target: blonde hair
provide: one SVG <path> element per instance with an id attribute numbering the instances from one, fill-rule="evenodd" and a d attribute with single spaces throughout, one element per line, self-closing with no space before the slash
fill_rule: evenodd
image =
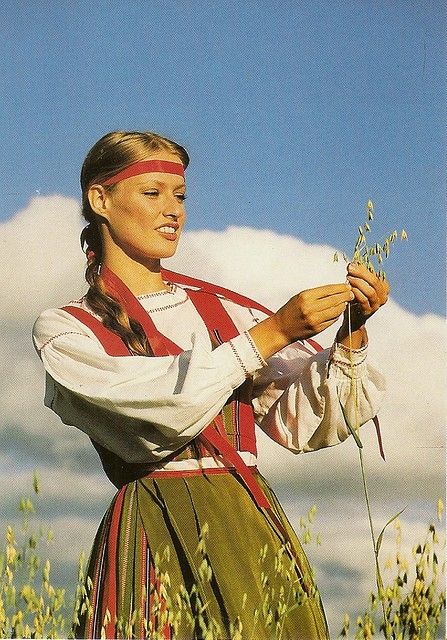
<path id="1" fill-rule="evenodd" d="M 88 197 L 89 187 L 95 183 L 99 183 L 114 175 L 131 164 L 148 158 L 155 153 L 164 151 L 178 156 L 185 169 L 189 163 L 189 156 L 185 149 L 174 141 L 152 132 L 124 131 L 113 131 L 100 138 L 89 151 L 83 163 L 80 178 L 82 193 L 82 214 L 87 223 L 81 234 L 81 245 L 86 247 L 88 262 L 85 275 L 89 288 L 86 299 L 91 309 L 101 317 L 104 325 L 119 335 L 132 352 L 141 355 L 148 355 L 150 351 L 145 334 L 140 324 L 129 317 L 118 301 L 107 293 L 99 274 L 99 269 L 102 259 L 103 249 L 97 214 L 92 210 Z M 103 188 L 113 190 L 115 184 Z"/>

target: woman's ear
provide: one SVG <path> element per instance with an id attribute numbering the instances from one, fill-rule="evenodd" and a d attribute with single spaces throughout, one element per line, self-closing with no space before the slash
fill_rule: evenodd
<path id="1" fill-rule="evenodd" d="M 99 184 L 92 184 L 89 188 L 87 195 L 91 209 L 98 215 L 108 220 L 108 213 L 109 209 L 108 204 L 108 193 L 104 186 Z"/>

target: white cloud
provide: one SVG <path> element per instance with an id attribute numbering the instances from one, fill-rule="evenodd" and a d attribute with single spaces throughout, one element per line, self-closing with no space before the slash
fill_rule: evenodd
<path id="1" fill-rule="evenodd" d="M 85 436 L 61 424 L 58 418 L 42 406 L 43 372 L 30 340 L 32 322 L 42 309 L 63 304 L 82 293 L 84 260 L 79 247 L 80 216 L 77 202 L 60 196 L 33 199 L 27 208 L 0 226 L 1 246 L 0 267 L 2 274 L 0 314 L 5 328 L 0 344 L 3 371 L 0 395 L 0 429 L 4 438 L 1 457 L 3 472 L 0 478 L 0 492 L 4 496 L 20 495 L 33 467 L 41 467 L 47 496 L 50 503 L 59 504 L 62 536 L 70 541 L 71 531 L 89 530 L 79 538 L 86 545 L 96 527 L 88 514 L 67 515 L 71 505 L 77 505 L 79 491 L 91 514 L 109 499 L 112 490 L 107 480 L 98 478 L 99 463 Z M 391 302 L 370 321 L 371 354 L 388 378 L 389 393 L 380 415 L 387 458 L 386 464 L 378 456 L 373 427 L 363 428 L 366 463 L 378 507 L 382 497 L 392 494 L 398 506 L 405 506 L 407 498 L 417 511 L 419 500 L 431 502 L 443 493 L 445 400 L 445 340 L 443 319 L 432 315 L 418 317 Z M 205 231 L 186 232 L 177 255 L 166 263 L 166 267 L 220 283 L 252 297 L 274 309 L 281 305 L 293 294 L 305 288 L 344 279 L 344 265 L 332 263 L 333 247 L 306 244 L 300 239 L 264 230 L 232 227 L 222 232 Z M 368 536 L 358 530 L 364 512 L 354 519 L 354 511 L 364 509 L 359 488 L 358 452 L 353 442 L 321 452 L 296 457 L 260 436 L 261 469 L 278 487 L 281 495 L 313 495 L 312 501 L 325 503 L 327 511 L 323 519 L 325 534 L 335 541 L 319 558 L 320 566 L 334 554 L 349 568 L 360 571 L 362 588 L 367 589 L 361 558 L 370 550 Z M 347 553 L 346 539 L 338 522 L 346 517 L 351 521 L 354 554 Z M 345 516 L 330 508 L 335 496 L 344 501 Z M 336 328 L 319 337 L 322 344 L 329 345 Z M 355 509 L 346 506 L 354 492 L 357 500 Z"/>
<path id="2" fill-rule="evenodd" d="M 0 313 L 3 321 L 23 324 L 32 322 L 38 312 L 50 306 L 59 305 L 66 295 L 77 296 L 82 292 L 82 273 L 83 257 L 79 246 L 80 218 L 79 204 L 75 200 L 56 195 L 51 197 L 37 197 L 30 201 L 29 206 L 7 221 L 2 223 L 0 236 L 2 249 L 0 259 L 2 282 L 0 289 Z"/>

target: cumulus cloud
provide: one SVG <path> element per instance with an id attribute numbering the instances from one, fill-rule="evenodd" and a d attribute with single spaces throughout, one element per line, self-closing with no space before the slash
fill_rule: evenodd
<path id="1" fill-rule="evenodd" d="M 42 309 L 59 306 L 80 295 L 84 289 L 83 274 L 84 261 L 79 246 L 80 219 L 78 202 L 61 196 L 33 199 L 27 208 L 0 225 L 1 313 L 4 330 L 0 343 L 0 354 L 3 369 L 0 398 L 0 430 L 2 437 L 0 488 L 5 516 L 11 513 L 14 495 L 23 493 L 32 468 L 40 466 L 46 494 L 54 509 L 47 517 L 54 519 L 60 506 L 60 525 L 70 541 L 72 526 L 83 528 L 90 540 L 99 519 L 97 515 L 112 495 L 108 481 L 100 476 L 97 458 L 84 435 L 61 424 L 58 418 L 42 405 L 44 381 L 43 370 L 31 344 L 30 335 L 33 321 Z M 367 471 L 374 480 L 372 501 L 378 506 L 392 492 L 398 507 L 399 499 L 432 501 L 443 493 L 444 461 L 443 449 L 445 408 L 444 389 L 445 336 L 443 319 L 434 315 L 416 316 L 392 301 L 370 321 L 371 355 L 388 378 L 390 390 L 380 416 L 387 459 L 386 464 L 379 458 L 373 427 L 363 427 Z M 321 284 L 344 281 L 345 266 L 332 263 L 333 247 L 307 244 L 298 238 L 246 227 L 231 227 L 224 231 L 198 231 L 186 232 L 177 255 L 166 263 L 166 267 L 216 282 L 250 296 L 275 309 L 300 290 Z M 322 524 L 336 544 L 338 569 L 331 565 L 335 548 L 318 554 L 322 579 L 329 584 L 331 573 L 360 572 L 356 579 L 365 588 L 366 573 L 362 563 L 369 537 L 362 528 L 363 514 L 357 513 L 361 500 L 357 449 L 352 441 L 329 450 L 295 457 L 260 435 L 261 470 L 275 483 L 294 519 L 309 495 L 327 504 Z M 346 552 L 346 535 L 340 533 L 338 515 L 344 510 L 351 523 L 355 554 Z M 325 347 L 331 343 L 336 329 L 332 328 L 318 338 Z M 349 506 L 348 496 L 356 495 L 356 507 Z M 331 510 L 337 495 L 345 502 Z M 413 531 L 418 534 L 421 526 L 417 521 Z M 334 600 L 334 612 L 339 610 L 339 603 Z M 382 513 L 384 521 L 393 513 Z M 85 511 L 78 499 L 80 490 Z"/>
<path id="2" fill-rule="evenodd" d="M 2 320 L 17 326 L 32 322 L 37 312 L 49 306 L 58 306 L 68 293 L 76 298 L 82 291 L 82 271 L 83 259 L 79 245 L 80 215 L 77 201 L 60 196 L 36 197 L 30 202 L 29 206 L 1 225 L 1 244 L 2 248 L 0 261 L 3 279 L 0 289 L 1 314 Z"/>

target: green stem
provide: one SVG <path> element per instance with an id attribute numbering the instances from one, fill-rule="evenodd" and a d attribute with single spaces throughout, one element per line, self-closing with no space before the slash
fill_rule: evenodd
<path id="1" fill-rule="evenodd" d="M 381 603 L 383 618 L 385 638 L 388 640 L 390 637 L 388 631 L 384 598 L 384 588 L 383 581 L 380 569 L 379 556 L 374 530 L 370 502 L 363 457 L 363 453 L 361 448 L 358 448 L 364 494 L 367 510 L 368 520 L 375 559 L 376 581 L 378 592 L 378 596 Z"/>
<path id="2" fill-rule="evenodd" d="M 376 581 L 378 592 L 378 596 L 381 603 L 383 616 L 384 632 L 386 640 L 390 638 L 388 631 L 384 598 L 384 587 L 380 569 L 379 558 L 379 552 L 376 542 L 367 482 L 364 464 L 362 447 L 360 439 L 356 437 L 356 443 L 358 447 L 361 473 L 369 526 L 375 560 L 375 565 Z M 355 421 L 354 428 L 354 433 L 357 433 L 359 429 L 358 410 L 358 403 L 357 390 L 354 377 L 354 368 L 352 352 L 352 337 L 351 308 L 348 304 L 348 320 L 349 348 L 351 375 L 351 390 L 354 394 Z M 348 421 L 343 411 L 348 427 L 350 426 Z"/>

